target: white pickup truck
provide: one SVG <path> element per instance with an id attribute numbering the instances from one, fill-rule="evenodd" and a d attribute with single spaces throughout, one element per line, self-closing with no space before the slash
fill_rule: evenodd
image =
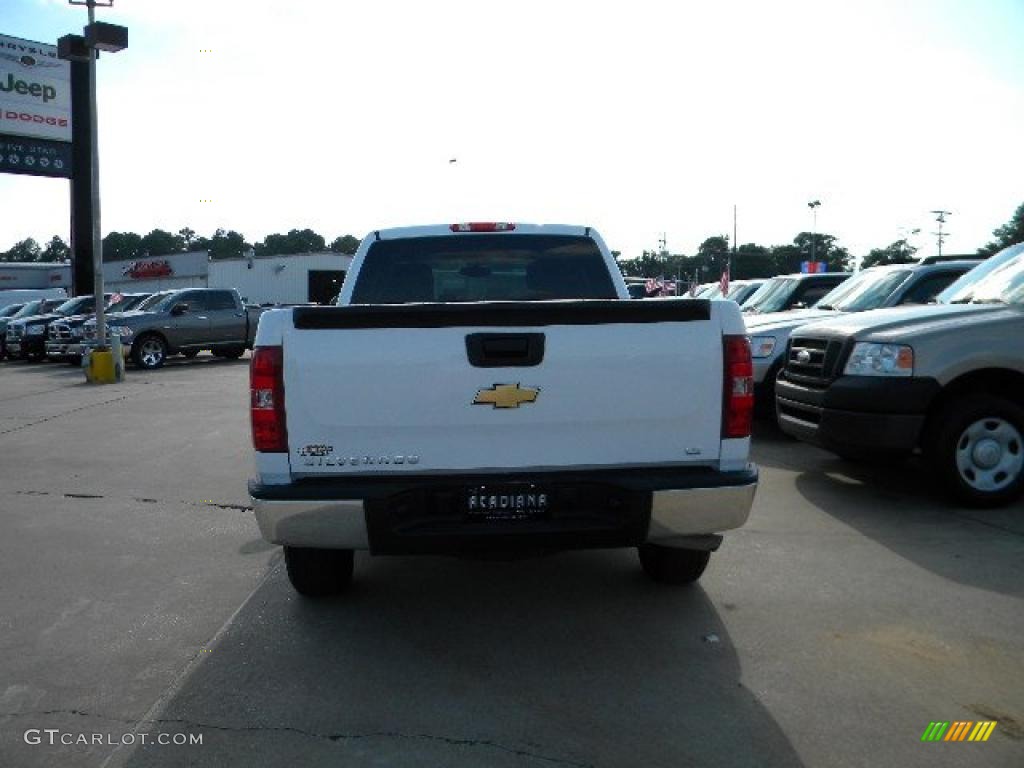
<path id="1" fill-rule="evenodd" d="M 355 549 L 376 555 L 532 553 L 578 548 L 638 547 L 643 569 L 658 582 L 687 583 L 700 578 L 724 531 L 742 526 L 748 518 L 758 481 L 757 468 L 748 462 L 753 391 L 750 349 L 739 308 L 732 301 L 628 300 L 626 285 L 605 243 L 591 227 L 476 223 L 380 230 L 363 239 L 335 306 L 273 310 L 261 316 L 251 367 L 251 414 L 256 474 L 248 486 L 263 538 L 283 546 L 289 579 L 306 596 L 340 592 L 352 582 Z"/>

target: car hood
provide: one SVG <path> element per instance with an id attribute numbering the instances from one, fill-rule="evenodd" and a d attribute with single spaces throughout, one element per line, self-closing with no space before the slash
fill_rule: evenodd
<path id="1" fill-rule="evenodd" d="M 865 339 L 884 341 L 903 339 L 939 332 L 949 331 L 962 327 L 967 323 L 986 323 L 999 316 L 1024 318 L 1024 308 L 1004 305 L 982 304 L 936 304 L 910 307 L 900 307 L 848 314 L 833 321 L 818 322 L 802 327 L 800 331 L 800 336 L 818 336 Z"/>
<path id="2" fill-rule="evenodd" d="M 32 324 L 47 323 L 57 319 L 60 319 L 64 316 L 53 314 L 52 313 L 43 315 L 31 316 L 8 320 L 11 324 L 22 325 L 26 326 Z"/>
<path id="3" fill-rule="evenodd" d="M 154 313 L 149 311 L 129 310 L 130 311 L 108 314 L 106 317 L 112 320 L 115 319 L 121 322 L 129 322 L 134 319 L 152 317 Z"/>
<path id="4" fill-rule="evenodd" d="M 821 320 L 837 318 L 845 314 L 834 310 L 817 310 L 811 308 L 803 310 L 794 310 L 763 314 L 752 314 L 744 316 L 746 327 L 751 335 L 768 332 L 790 329 Z"/>
<path id="5" fill-rule="evenodd" d="M 63 318 L 64 322 L 71 324 L 81 324 L 94 317 L 94 313 L 89 313 L 87 314 L 81 314 L 65 317 Z"/>

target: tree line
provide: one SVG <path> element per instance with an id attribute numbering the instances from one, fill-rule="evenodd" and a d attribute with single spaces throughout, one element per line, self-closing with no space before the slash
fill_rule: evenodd
<path id="1" fill-rule="evenodd" d="M 293 229 L 288 232 L 267 235 L 262 241 L 251 245 L 240 232 L 218 228 L 210 237 L 201 236 L 187 226 L 174 233 L 157 228 L 145 235 L 129 232 L 110 232 L 103 239 L 103 261 L 129 261 L 149 257 L 156 257 L 191 251 L 208 251 L 212 260 L 243 257 L 251 249 L 258 255 L 289 255 L 302 253 L 330 251 L 351 255 L 355 253 L 361 240 L 351 235 L 340 235 L 328 244 L 324 237 L 310 229 Z M 44 246 L 31 237 L 20 241 L 7 251 L 0 253 L 0 261 L 21 262 L 61 262 L 71 258 L 71 249 L 63 238 L 54 235 Z"/>
<path id="2" fill-rule="evenodd" d="M 640 256 L 630 258 L 614 252 L 621 269 L 625 276 L 695 279 L 702 282 L 717 280 L 726 264 L 730 265 L 730 277 L 734 280 L 772 277 L 801 271 L 801 262 L 814 260 L 826 262 L 828 271 L 852 271 L 857 261 L 835 236 L 825 233 L 800 232 L 790 244 L 764 246 L 754 243 L 741 244 L 733 251 L 728 235 L 711 236 L 702 242 L 695 255 L 673 254 L 663 251 L 644 251 Z M 1020 204 L 1008 223 L 992 231 L 994 239 L 977 249 L 977 255 L 987 257 L 1010 245 L 1024 242 L 1024 204 Z M 903 237 L 883 247 L 871 249 L 861 260 L 861 268 L 883 265 L 914 262 L 917 249 Z"/>
<path id="3" fill-rule="evenodd" d="M 733 250 L 728 235 L 713 235 L 702 242 L 695 255 L 671 254 L 666 251 L 644 251 L 637 257 L 623 257 L 619 251 L 613 251 L 624 275 L 643 277 L 677 277 L 716 280 L 725 264 L 730 264 L 732 279 L 760 278 L 800 271 L 802 261 L 824 261 L 829 271 L 853 270 L 855 259 L 832 234 L 801 232 L 788 244 L 765 246 L 754 243 L 741 244 Z M 267 235 L 261 242 L 250 244 L 240 232 L 218 228 L 210 237 L 202 237 L 186 226 L 174 233 L 156 228 L 146 235 L 129 232 L 111 232 L 103 238 L 104 261 L 125 261 L 189 251 L 208 251 L 212 259 L 239 258 L 252 249 L 256 255 L 287 255 L 328 250 L 353 255 L 361 240 L 351 235 L 342 235 L 327 243 L 324 237 L 309 228 Z M 0 261 L 31 262 L 63 262 L 71 257 L 70 247 L 60 236 L 54 236 L 43 246 L 31 237 L 21 241 L 5 252 L 0 252 Z M 995 238 L 978 249 L 978 255 L 986 257 L 1009 245 L 1024 242 L 1024 204 L 1020 204 L 1008 223 L 992 231 Z M 868 252 L 861 261 L 861 267 L 912 262 L 918 249 L 904 238 Z"/>

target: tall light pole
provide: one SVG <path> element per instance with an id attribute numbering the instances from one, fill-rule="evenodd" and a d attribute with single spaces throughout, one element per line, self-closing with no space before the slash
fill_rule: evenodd
<path id="1" fill-rule="evenodd" d="M 95 7 L 113 7 L 113 0 L 68 0 L 71 5 L 87 6 L 88 24 L 84 29 L 84 37 L 68 35 L 59 41 L 60 57 L 76 60 L 86 57 L 89 65 L 89 108 L 91 169 L 90 190 L 92 213 L 91 231 L 92 237 L 94 288 L 94 298 L 96 317 L 97 349 L 107 353 L 104 298 L 101 221 L 100 213 L 97 89 L 96 64 L 99 51 L 116 52 L 127 47 L 127 28 L 95 21 Z"/>
<path id="2" fill-rule="evenodd" d="M 820 200 L 816 199 L 807 203 L 812 213 L 812 231 L 811 254 L 811 269 L 816 268 L 812 265 L 816 264 L 816 215 L 817 209 L 821 204 Z"/>

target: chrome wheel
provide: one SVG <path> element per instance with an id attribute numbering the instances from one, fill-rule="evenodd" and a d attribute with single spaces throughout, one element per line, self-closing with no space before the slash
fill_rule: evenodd
<path id="1" fill-rule="evenodd" d="M 1007 488 L 1019 478 L 1024 467 L 1024 439 L 1018 429 L 1006 419 L 994 417 L 980 419 L 967 426 L 957 441 L 955 455 L 956 466 L 963 481 L 975 490 L 987 493 L 998 492 Z"/>
<path id="2" fill-rule="evenodd" d="M 164 358 L 164 348 L 162 343 L 159 339 L 153 338 L 147 338 L 141 343 L 139 356 L 144 366 L 148 368 L 160 366 Z"/>

